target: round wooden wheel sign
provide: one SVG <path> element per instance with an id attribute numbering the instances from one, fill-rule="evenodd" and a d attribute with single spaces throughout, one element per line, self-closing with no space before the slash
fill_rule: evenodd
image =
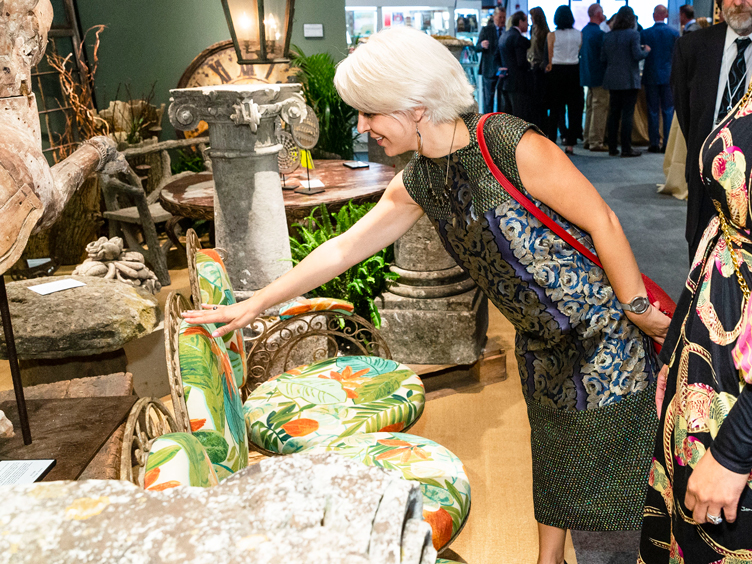
<path id="1" fill-rule="evenodd" d="M 319 138 L 320 129 L 318 119 L 313 109 L 307 105 L 307 115 L 299 124 L 291 126 L 292 136 L 299 147 L 305 149 L 309 150 L 314 148 Z"/>

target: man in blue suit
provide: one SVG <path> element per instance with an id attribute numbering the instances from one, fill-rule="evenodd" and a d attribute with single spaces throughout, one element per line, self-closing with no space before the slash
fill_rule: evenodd
<path id="1" fill-rule="evenodd" d="M 675 43 L 679 36 L 679 32 L 664 23 L 668 15 L 668 9 L 663 5 L 657 5 L 654 10 L 653 17 L 655 24 L 642 32 L 641 37 L 642 43 L 651 47 L 651 51 L 645 61 L 642 79 L 646 94 L 648 113 L 649 152 L 655 153 L 664 152 L 670 130 L 674 107 L 670 83 L 672 57 Z M 663 144 L 660 144 L 659 124 L 661 115 L 663 119 Z"/>
<path id="2" fill-rule="evenodd" d="M 502 7 L 497 7 L 487 25 L 481 30 L 475 50 L 482 52 L 479 72 L 483 80 L 483 113 L 492 113 L 494 109 L 494 101 L 496 97 L 498 104 L 498 111 L 506 111 L 502 95 L 502 88 L 503 83 L 501 55 L 499 50 L 504 38 L 505 32 L 506 10 Z"/>

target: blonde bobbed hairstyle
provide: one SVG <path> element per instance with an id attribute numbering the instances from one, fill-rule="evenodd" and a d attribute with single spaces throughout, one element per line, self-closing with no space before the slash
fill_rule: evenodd
<path id="1" fill-rule="evenodd" d="M 347 104 L 364 113 L 392 115 L 411 111 L 419 107 L 426 108 L 425 117 L 434 123 L 453 122 L 460 114 L 470 111 L 474 106 L 473 88 L 469 83 L 461 65 L 445 46 L 426 34 L 408 27 L 394 27 L 385 29 L 373 35 L 338 65 L 334 83 L 340 95 Z"/>

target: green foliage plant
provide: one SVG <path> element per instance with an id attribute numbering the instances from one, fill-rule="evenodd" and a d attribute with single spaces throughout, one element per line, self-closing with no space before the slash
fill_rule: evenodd
<path id="1" fill-rule="evenodd" d="M 298 69 L 298 79 L 302 85 L 303 93 L 307 104 L 313 108 L 319 120 L 320 128 L 320 136 L 315 150 L 339 155 L 344 159 L 352 159 L 354 155 L 353 147 L 354 139 L 353 129 L 357 120 L 357 111 L 345 103 L 339 95 L 334 85 L 334 77 L 336 70 L 334 59 L 327 52 L 306 56 L 298 46 L 292 46 L 293 56 L 291 66 Z"/>
<path id="2" fill-rule="evenodd" d="M 381 319 L 374 299 L 387 289 L 389 283 L 397 279 L 399 276 L 389 271 L 389 265 L 393 260 L 393 246 L 389 246 L 350 268 L 344 273 L 310 292 L 311 297 L 326 297 L 347 300 L 354 305 L 356 313 L 372 321 L 376 328 L 381 327 Z M 293 264 L 297 264 L 323 243 L 345 232 L 369 211 L 376 204 L 356 204 L 349 202 L 336 213 L 329 213 L 324 204 L 314 209 L 306 219 L 305 224 L 297 223 L 292 226 L 295 232 L 290 238 Z"/>
<path id="3" fill-rule="evenodd" d="M 199 173 L 204 172 L 205 168 L 204 159 L 200 151 L 193 149 L 179 149 L 177 152 L 177 158 L 171 162 L 171 171 L 173 175 L 183 172 L 188 171 Z"/>

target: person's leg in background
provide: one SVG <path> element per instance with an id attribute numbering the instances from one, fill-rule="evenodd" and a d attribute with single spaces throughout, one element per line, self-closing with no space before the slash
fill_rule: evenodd
<path id="1" fill-rule="evenodd" d="M 483 77 L 483 113 L 493 113 L 494 109 L 494 104 L 496 96 L 496 89 L 498 81 L 498 77 L 489 78 Z"/>
<path id="2" fill-rule="evenodd" d="M 583 148 L 585 149 L 589 149 L 591 145 L 591 130 L 592 124 L 593 96 L 592 87 L 587 87 L 584 131 Z"/>
<path id="3" fill-rule="evenodd" d="M 631 140 L 633 125 L 633 120 L 636 103 L 639 90 L 636 89 L 624 90 L 624 97 L 621 116 L 621 139 L 622 147 L 621 156 L 626 157 L 638 156 L 642 153 L 633 149 L 631 145 Z"/>
<path id="4" fill-rule="evenodd" d="M 592 113 L 590 125 L 590 151 L 602 152 L 608 150 L 605 146 L 604 140 L 606 132 L 606 124 L 608 115 L 609 103 L 609 91 L 601 87 L 593 87 L 588 90 L 592 91 Z"/>
<path id="5" fill-rule="evenodd" d="M 660 95 L 661 113 L 663 120 L 663 141 L 661 147 L 661 152 L 665 153 L 672 122 L 674 110 L 673 98 L 671 88 L 669 84 L 658 86 Z"/>
<path id="6" fill-rule="evenodd" d="M 622 95 L 624 91 L 616 90 L 609 90 L 609 112 L 607 120 L 609 154 L 613 156 L 618 155 L 618 139 L 619 122 L 622 111 Z"/>
<path id="7" fill-rule="evenodd" d="M 655 153 L 660 152 L 660 144 L 659 140 L 660 134 L 661 96 L 661 85 L 646 84 L 644 87 L 646 96 L 648 120 L 648 131 L 649 143 L 648 152 Z"/>

